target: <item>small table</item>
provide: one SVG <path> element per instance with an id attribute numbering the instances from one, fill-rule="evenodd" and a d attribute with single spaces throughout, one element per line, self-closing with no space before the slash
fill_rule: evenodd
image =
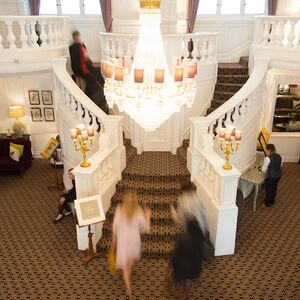
<path id="1" fill-rule="evenodd" d="M 253 203 L 253 211 L 255 211 L 257 202 L 258 193 L 265 179 L 265 177 L 264 173 L 259 170 L 257 169 L 259 168 L 254 168 L 244 173 L 240 178 L 242 180 L 255 186 L 255 193 Z"/>

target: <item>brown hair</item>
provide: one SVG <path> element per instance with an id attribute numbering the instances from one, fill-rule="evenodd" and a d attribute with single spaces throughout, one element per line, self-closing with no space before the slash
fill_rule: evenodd
<path id="1" fill-rule="evenodd" d="M 80 32 L 78 31 L 74 31 L 72 34 L 72 38 L 76 38 L 75 37 L 80 35 Z"/>
<path id="2" fill-rule="evenodd" d="M 268 150 L 272 153 L 276 152 L 276 149 L 274 144 L 267 144 L 266 149 L 267 147 L 267 151 Z"/>
<path id="3" fill-rule="evenodd" d="M 134 216 L 139 208 L 138 199 L 136 191 L 128 191 L 124 196 L 122 205 L 121 206 L 121 210 L 122 212 L 128 220 L 131 220 Z"/>

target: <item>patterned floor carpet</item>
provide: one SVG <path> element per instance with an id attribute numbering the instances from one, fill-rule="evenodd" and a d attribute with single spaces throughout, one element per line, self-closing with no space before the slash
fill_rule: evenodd
<path id="1" fill-rule="evenodd" d="M 60 224 L 53 224 L 52 219 L 57 215 L 57 191 L 50 191 L 46 188 L 51 182 L 53 169 L 43 160 L 35 159 L 32 167 L 23 177 L 15 176 L 0 176 L 0 260 L 0 300 L 27 299 L 101 299 L 127 299 L 123 296 L 124 288 L 121 275 L 114 277 L 108 272 L 106 257 L 95 260 L 86 268 L 83 263 L 84 252 L 76 250 L 76 237 L 75 228 L 71 217 L 65 218 Z M 193 283 L 191 299 L 300 299 L 299 258 L 300 232 L 299 228 L 300 190 L 300 164 L 284 164 L 284 177 L 281 181 L 276 206 L 271 208 L 263 208 L 263 191 L 259 197 L 259 204 L 256 212 L 252 212 L 252 197 L 246 200 L 243 216 L 238 228 L 236 248 L 236 254 L 232 256 L 219 257 L 211 264 L 206 264 L 200 279 Z M 166 289 L 164 277 L 167 265 L 167 259 L 151 259 L 143 258 L 134 269 L 133 284 L 135 299 L 178 299 Z"/>

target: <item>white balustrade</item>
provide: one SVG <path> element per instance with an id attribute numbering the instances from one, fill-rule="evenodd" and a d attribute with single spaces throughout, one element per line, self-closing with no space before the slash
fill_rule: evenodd
<path id="1" fill-rule="evenodd" d="M 215 254 L 220 255 L 233 254 L 235 246 L 236 227 L 237 217 L 237 208 L 235 204 L 238 181 L 240 174 L 239 170 L 235 167 L 231 170 L 227 171 L 222 168 L 225 162 L 218 150 L 219 146 L 217 137 L 217 133 L 220 128 L 232 124 L 241 129 L 251 127 L 252 131 L 247 133 L 247 138 L 241 142 L 240 151 L 247 149 L 247 155 L 255 157 L 255 148 L 248 144 L 255 140 L 258 133 L 258 128 L 252 124 L 253 120 L 253 116 L 259 119 L 260 113 L 261 96 L 260 92 L 269 67 L 270 58 L 256 57 L 253 71 L 249 79 L 240 91 L 237 92 L 234 96 L 213 112 L 205 117 L 191 118 L 190 146 L 188 149 L 188 155 L 187 159 L 192 181 L 196 184 L 198 194 L 206 209 L 211 237 L 211 239 L 215 247 Z M 202 45 L 201 55 L 207 55 L 207 48 Z M 248 149 L 253 147 L 253 153 Z M 246 162 L 249 157 L 245 157 Z"/>
<path id="2" fill-rule="evenodd" d="M 178 56 L 180 55 L 184 58 L 191 56 L 201 61 L 216 61 L 217 57 L 216 45 L 217 33 L 203 33 L 182 34 L 162 34 L 164 44 L 166 52 L 166 57 Z M 101 60 L 105 60 L 114 57 L 120 58 L 125 55 L 129 55 L 134 57 L 134 51 L 138 38 L 138 34 L 112 33 L 100 32 L 101 48 Z M 191 39 L 193 43 L 193 51 L 189 52 L 188 46 Z"/>
<path id="3" fill-rule="evenodd" d="M 43 47 L 66 46 L 69 37 L 67 17 L 53 16 L 54 17 L 42 16 L 0 16 L 0 25 L 2 29 L 0 32 L 0 49 L 8 50 L 9 49 L 21 49 Z"/>
<path id="4" fill-rule="evenodd" d="M 300 45 L 299 41 L 300 35 L 300 16 L 260 16 L 256 18 L 256 24 L 254 38 L 254 45 L 263 45 L 268 47 L 297 48 L 299 51 Z"/>
<path id="5" fill-rule="evenodd" d="M 75 176 L 77 197 L 79 198 L 96 195 L 100 195 L 105 212 L 109 209 L 111 198 L 115 192 L 116 183 L 121 179 L 121 175 L 126 163 L 125 149 L 123 142 L 122 117 L 107 115 L 83 93 L 70 76 L 66 69 L 66 59 L 62 58 L 52 60 L 52 66 L 54 75 L 56 107 L 59 127 L 59 133 L 61 137 L 65 169 L 76 166 L 73 171 Z M 87 126 L 93 126 L 95 130 L 94 144 L 88 160 L 92 165 L 88 168 L 83 168 L 79 165 L 81 158 L 79 153 L 74 151 L 69 132 L 71 128 L 80 123 L 84 123 Z M 76 227 L 77 233 L 78 248 L 84 251 L 88 246 L 87 229 Z M 99 240 L 102 233 L 102 225 L 97 225 L 93 226 L 94 236 L 94 246 Z"/>

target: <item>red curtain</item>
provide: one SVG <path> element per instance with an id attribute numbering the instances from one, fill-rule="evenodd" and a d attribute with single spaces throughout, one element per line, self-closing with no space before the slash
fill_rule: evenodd
<path id="1" fill-rule="evenodd" d="M 33 15 L 39 15 L 40 5 L 40 0 L 29 0 L 30 14 Z"/>
<path id="2" fill-rule="evenodd" d="M 196 18 L 198 9 L 199 1 L 201 0 L 188 0 L 188 4 L 187 25 L 187 29 L 188 33 L 192 33 L 194 28 Z"/>
<path id="3" fill-rule="evenodd" d="M 111 0 L 100 0 L 100 4 L 102 13 L 103 20 L 106 31 L 107 32 L 111 32 L 112 30 L 112 9 Z"/>
<path id="4" fill-rule="evenodd" d="M 268 0 L 268 14 L 271 15 L 276 15 L 278 3 L 278 0 Z"/>

